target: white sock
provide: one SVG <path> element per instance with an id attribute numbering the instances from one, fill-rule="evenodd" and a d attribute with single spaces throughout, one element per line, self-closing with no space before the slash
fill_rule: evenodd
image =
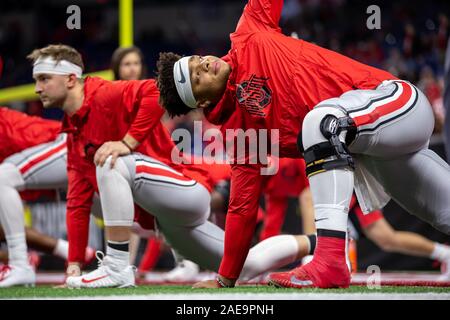
<path id="1" fill-rule="evenodd" d="M 314 175 L 309 178 L 314 204 L 315 221 L 316 229 L 321 230 L 339 231 L 345 234 L 347 231 L 347 226 L 349 205 L 353 191 L 354 182 L 353 173 L 351 170 L 336 169 Z"/>
<path id="2" fill-rule="evenodd" d="M 0 185 L 0 223 L 4 231 L 6 238 L 17 236 L 24 233 L 25 224 L 24 219 L 24 208 L 18 191 L 14 188 L 10 186 Z"/>
<path id="3" fill-rule="evenodd" d="M 108 243 L 106 251 L 107 256 L 112 260 L 110 261 L 120 269 L 123 269 L 129 265 L 130 258 L 130 254 L 129 250 L 125 251 L 112 248 L 109 244 L 122 245 L 129 245 L 129 241 L 121 242 L 108 241 Z"/>
<path id="4" fill-rule="evenodd" d="M 62 239 L 58 239 L 54 251 L 53 249 L 53 253 L 54 255 L 64 259 L 65 260 L 67 260 L 68 257 L 69 245 L 67 241 Z"/>
<path id="5" fill-rule="evenodd" d="M 6 162 L 2 162 L 4 163 L 0 163 L 0 181 L 1 181 L 3 185 L 8 186 L 14 188 L 18 190 L 22 190 L 24 188 L 25 182 L 23 177 L 19 169 L 16 165 Z"/>
<path id="6" fill-rule="evenodd" d="M 125 163 L 122 159 L 118 158 L 113 169 L 110 168 L 110 163 L 111 157 L 109 157 L 103 167 L 96 167 L 96 173 L 104 222 L 106 226 L 133 226 L 134 210 L 134 202 L 131 187 L 131 178 Z"/>
<path id="7" fill-rule="evenodd" d="M 248 281 L 257 276 L 265 272 L 277 269 L 295 261 L 298 254 L 299 248 L 296 238 L 292 235 L 281 235 L 277 236 L 271 237 L 259 243 L 250 250 L 241 273 L 240 278 L 241 281 Z"/>
<path id="8" fill-rule="evenodd" d="M 24 230 L 25 226 L 24 217 L 24 210 L 21 198 L 16 188 L 20 188 L 23 187 L 24 181 L 18 168 L 10 163 L 4 163 L 0 165 L 0 224 L 2 225 L 7 243 L 9 259 L 9 264 L 15 266 L 29 266 L 28 260 L 26 240 Z"/>
<path id="9" fill-rule="evenodd" d="M 16 234 L 12 236 L 6 236 L 7 243 L 8 247 L 9 265 L 16 266 L 23 266 L 21 267 L 29 266 L 27 251 L 26 240 L 24 232 L 19 234 Z"/>
<path id="10" fill-rule="evenodd" d="M 435 259 L 441 262 L 448 260 L 450 260 L 450 248 L 449 246 L 438 243 L 435 243 L 435 246 L 433 251 L 430 256 L 431 259 Z"/>

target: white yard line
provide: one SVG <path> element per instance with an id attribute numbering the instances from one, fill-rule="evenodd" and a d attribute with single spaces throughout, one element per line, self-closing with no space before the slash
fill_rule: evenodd
<path id="1" fill-rule="evenodd" d="M 207 294 L 203 293 L 199 294 L 194 293 L 190 294 L 159 294 L 137 295 L 121 295 L 99 296 L 58 297 L 53 298 L 49 297 L 41 298 L 37 297 L 33 298 L 20 298 L 18 299 L 32 300 L 36 299 L 41 300 L 127 300 L 387 300 L 450 300 L 450 293 L 375 293 L 281 293 L 277 294 L 271 293 L 238 293 L 234 294 L 228 293 Z"/>
<path id="2" fill-rule="evenodd" d="M 383 284 L 396 283 L 404 281 L 429 282 L 435 282 L 437 283 L 450 281 L 450 279 L 442 278 L 441 274 L 437 272 L 385 272 L 380 274 L 380 278 L 379 279 Z M 63 273 L 37 273 L 37 284 L 63 283 L 65 276 Z M 163 272 L 151 272 L 146 274 L 144 282 L 141 284 L 145 285 L 148 284 L 152 285 L 161 284 L 167 284 Z M 363 273 L 352 274 L 352 283 L 356 283 L 358 284 L 365 283 L 374 275 Z M 210 272 L 200 272 L 195 279 L 194 279 L 184 284 L 192 284 L 199 281 L 214 279 L 214 273 Z M 268 278 L 268 273 L 249 283 L 266 283 Z M 178 283 L 176 284 L 183 285 L 183 283 Z"/>

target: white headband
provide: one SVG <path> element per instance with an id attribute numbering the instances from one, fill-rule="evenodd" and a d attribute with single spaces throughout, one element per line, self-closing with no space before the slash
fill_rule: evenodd
<path id="1" fill-rule="evenodd" d="M 35 62 L 33 66 L 33 75 L 46 73 L 51 74 L 64 75 L 75 74 L 77 78 L 82 78 L 82 68 L 66 60 L 60 60 L 59 62 L 51 57 L 41 58 L 40 56 Z"/>
<path id="2" fill-rule="evenodd" d="M 175 62 L 173 71 L 174 79 L 177 91 L 181 99 L 188 107 L 192 108 L 196 108 L 196 101 L 194 97 L 191 84 L 189 68 L 188 63 L 190 56 L 182 58 Z"/>

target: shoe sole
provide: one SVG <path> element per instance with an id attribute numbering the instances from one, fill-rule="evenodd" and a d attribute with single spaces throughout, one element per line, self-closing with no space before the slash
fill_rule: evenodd
<path id="1" fill-rule="evenodd" d="M 89 287 L 77 286 L 73 286 L 66 284 L 68 289 L 91 289 L 108 288 L 133 288 L 137 287 L 136 284 L 126 284 L 118 286 L 114 286 L 96 287 Z"/>
<path id="2" fill-rule="evenodd" d="M 271 286 L 278 288 L 293 288 L 297 289 L 310 288 L 320 288 L 320 287 L 314 285 L 304 286 L 299 286 L 293 285 L 289 286 L 285 286 L 281 284 L 274 280 L 269 280 L 268 285 Z M 331 289 L 336 289 L 336 288 L 340 289 L 344 289 L 349 287 L 348 283 L 347 285 L 338 285 L 331 287 L 328 288 Z M 326 288 L 321 288 L 323 289 L 328 289 Z"/>
<path id="3" fill-rule="evenodd" d="M 294 286 L 296 285 L 289 286 L 285 286 L 273 280 L 269 280 L 268 285 L 271 286 L 278 288 L 293 288 L 297 289 L 310 288 L 329 289 L 344 289 L 349 288 L 349 285 L 339 285 L 331 287 L 326 288 L 322 288 L 317 286 L 312 285 L 306 286 Z"/>
<path id="4" fill-rule="evenodd" d="M 276 282 L 272 280 L 269 280 L 268 285 L 273 287 L 280 288 L 285 288 L 283 287 Z"/>
<path id="5" fill-rule="evenodd" d="M 313 285 L 305 286 L 294 286 L 296 285 L 289 286 L 285 286 L 273 280 L 269 280 L 268 284 L 271 286 L 278 288 L 293 288 L 297 289 L 310 288 L 315 288 L 317 287 Z"/>

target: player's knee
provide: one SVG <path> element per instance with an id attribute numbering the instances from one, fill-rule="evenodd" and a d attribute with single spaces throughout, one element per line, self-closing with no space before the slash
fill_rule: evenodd
<path id="1" fill-rule="evenodd" d="M 4 199 L 4 200 L 8 199 L 12 199 L 13 197 L 18 196 L 18 191 L 13 187 L 9 185 L 1 184 L 0 185 L 0 197 Z"/>
<path id="2" fill-rule="evenodd" d="M 302 136 L 301 141 L 303 149 L 306 150 L 312 146 L 329 140 L 323 135 L 321 128 L 322 121 L 329 115 L 336 116 L 334 117 L 339 118 L 345 116 L 344 112 L 338 108 L 329 106 L 331 107 L 324 106 L 324 107 L 315 108 L 308 113 L 304 119 L 302 127 Z"/>
<path id="3" fill-rule="evenodd" d="M 125 178 L 130 183 L 130 175 L 127 167 L 123 160 L 119 157 L 116 161 L 114 166 L 112 169 L 111 166 L 112 156 L 109 156 L 105 162 L 103 166 L 96 166 L 96 176 L 99 183 L 103 182 L 107 182 L 117 176 L 117 174 Z"/>
<path id="4" fill-rule="evenodd" d="M 301 141 L 303 149 L 302 151 L 306 162 L 306 172 L 308 177 L 326 171 L 336 169 L 349 168 L 354 169 L 354 164 L 353 159 L 347 148 L 345 141 L 347 131 L 355 128 L 353 120 L 348 116 L 339 107 L 326 105 L 314 109 L 308 113 L 303 122 L 302 137 Z"/>
<path id="5" fill-rule="evenodd" d="M 96 165 L 96 174 L 97 180 L 98 182 L 107 180 L 111 178 L 112 174 L 113 168 L 111 168 L 111 161 L 112 157 L 110 155 L 105 162 L 103 166 Z"/>
<path id="6" fill-rule="evenodd" d="M 6 162 L 1 164 L 0 165 L 0 185 L 2 185 L 14 188 L 22 188 L 25 183 L 22 175 L 18 167 L 11 163 Z"/>

